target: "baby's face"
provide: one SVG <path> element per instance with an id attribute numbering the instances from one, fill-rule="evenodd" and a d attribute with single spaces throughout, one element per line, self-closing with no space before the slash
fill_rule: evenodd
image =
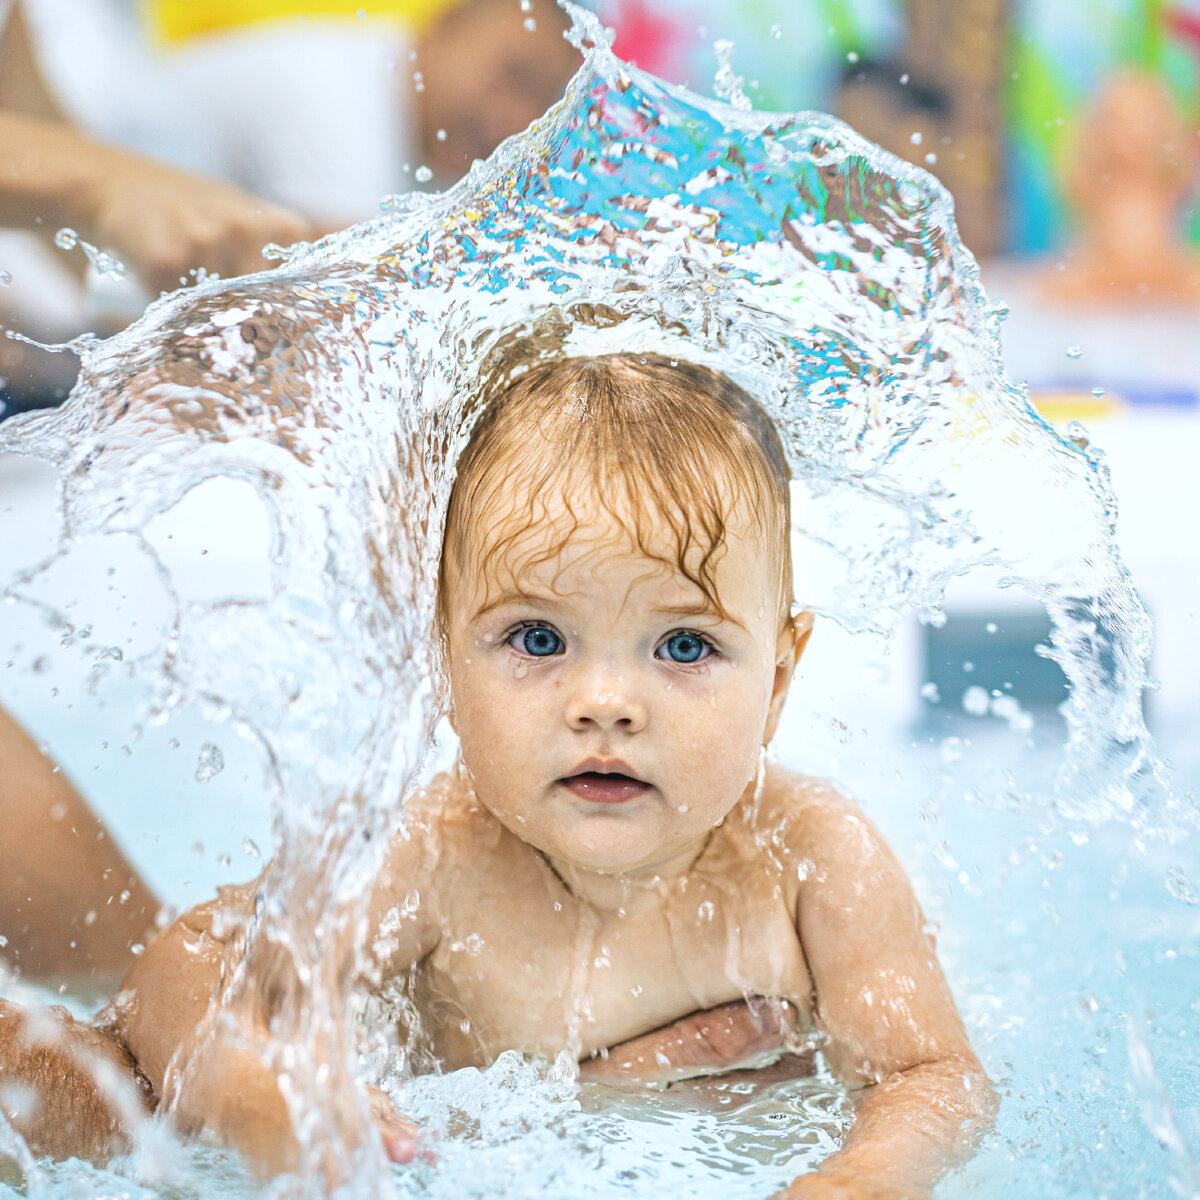
<path id="1" fill-rule="evenodd" d="M 518 543 L 486 574 L 480 567 L 490 534 L 466 519 L 465 571 L 454 582 L 447 609 L 453 720 L 478 798 L 509 830 L 544 853 L 561 869 L 646 877 L 684 869 L 755 778 L 760 752 L 791 675 L 793 629 L 780 633 L 778 557 L 747 518 L 734 513 L 714 581 L 726 615 L 716 612 L 696 585 L 670 566 L 639 552 L 622 525 L 585 497 L 573 496 L 569 521 L 562 499 L 547 501 L 545 519 L 523 533 Z M 673 562 L 673 542 L 664 528 L 661 544 L 649 547 Z"/>

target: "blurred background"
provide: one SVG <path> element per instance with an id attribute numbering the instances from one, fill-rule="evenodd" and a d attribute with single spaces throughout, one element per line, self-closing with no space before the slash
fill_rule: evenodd
<path id="1" fill-rule="evenodd" d="M 666 79 L 710 95 L 723 57 L 756 109 L 833 111 L 871 139 L 936 175 L 953 194 L 962 238 L 979 260 L 987 293 L 1010 310 L 1002 332 L 1006 368 L 1050 422 L 1106 454 L 1119 500 L 1118 540 L 1158 627 L 1150 721 L 1185 783 L 1200 778 L 1192 721 L 1200 706 L 1200 565 L 1194 528 L 1200 509 L 1200 203 L 1200 0 L 590 0 L 623 57 Z M 120 329 L 157 293 L 208 273 L 260 270 L 262 243 L 314 237 L 375 216 L 395 193 L 445 187 L 556 101 L 580 57 L 561 37 L 567 22 L 551 0 L 12 0 L 0 3 L 0 157 L 0 283 L 0 325 L 50 343 Z M 943 737 L 951 724 L 1029 732 L 1023 713 L 1058 737 L 1062 674 L 1037 650 L 1050 630 L 1040 606 L 980 575 L 955 583 L 941 628 L 914 622 L 885 646 L 831 630 L 813 640 L 801 713 L 853 712 L 856 728 Z M 102 717 L 65 716 L 52 678 L 14 669 L 0 678 L 0 694 L 81 779 L 99 768 Z M 53 473 L 9 462 L 0 473 L 0 555 L 31 562 L 53 522 Z M 73 378 L 74 357 L 0 337 L 0 416 L 62 402 Z M 208 865 L 239 851 L 242 832 L 269 839 L 265 810 L 246 818 L 243 787 L 226 742 L 222 781 L 178 805 L 179 847 L 200 846 L 223 786 L 235 840 L 218 854 L 204 837 Z M 207 556 L 214 530 L 238 530 L 236 497 L 226 513 L 205 512 L 164 536 Z M 200 723 L 190 734 L 162 736 L 164 764 L 182 739 L 201 783 L 208 736 Z M 203 566 L 208 578 L 242 569 L 233 532 Z M 158 857 L 155 885 L 169 892 L 183 871 Z M 156 795 L 135 823 L 157 846 Z M 105 789 L 131 803 L 120 769 L 107 769 Z"/>

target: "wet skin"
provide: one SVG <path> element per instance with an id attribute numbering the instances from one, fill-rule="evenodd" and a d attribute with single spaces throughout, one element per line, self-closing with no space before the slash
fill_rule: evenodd
<path id="1" fill-rule="evenodd" d="M 636 549 L 622 523 L 575 495 L 568 504 L 545 501 L 542 522 L 492 556 L 487 545 L 467 546 L 465 569 L 451 581 L 448 626 L 453 721 L 461 739 L 462 767 L 410 799 L 406 826 L 394 839 L 372 898 L 369 976 L 374 986 L 411 977 L 424 1032 L 446 1068 L 488 1062 L 505 1049 L 582 1059 L 715 1005 L 759 994 L 787 1001 L 800 1029 L 820 1032 L 829 1065 L 862 1094 L 859 1120 L 844 1149 L 790 1189 L 791 1195 L 920 1195 L 987 1122 L 991 1095 L 943 979 L 927 928 L 902 869 L 864 816 L 826 785 L 774 769 L 759 774 L 760 753 L 772 734 L 808 625 L 780 621 L 777 560 L 747 514 L 733 511 L 715 577 L 720 612 L 673 565 L 670 545 Z M 150 946 L 127 980 L 122 1032 L 150 1081 L 161 1088 L 172 1054 L 186 1061 L 226 961 L 211 905 L 187 915 Z M 211 1055 L 179 1094 L 179 1113 L 196 1125 L 210 1125 L 271 1167 L 288 1165 L 286 1113 L 247 1126 L 246 1111 L 270 1112 L 271 1077 L 244 1059 L 213 1069 Z M 223 902 L 248 909 L 252 890 Z M 492 524 L 464 522 L 484 538 Z"/>

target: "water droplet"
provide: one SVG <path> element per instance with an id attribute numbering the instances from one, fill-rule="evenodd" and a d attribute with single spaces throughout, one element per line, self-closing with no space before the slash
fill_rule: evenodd
<path id="1" fill-rule="evenodd" d="M 419 165 L 414 172 L 414 178 L 421 183 L 426 183 L 432 180 L 433 176 L 432 169 L 425 165 Z"/>
<path id="2" fill-rule="evenodd" d="M 986 716 L 989 710 L 990 702 L 988 694 L 984 688 L 977 686 L 973 686 L 968 688 L 963 692 L 961 702 L 963 710 L 969 715 L 976 716 Z"/>
<path id="3" fill-rule="evenodd" d="M 425 85 L 422 71 L 415 71 L 413 75 L 414 88 L 417 93 L 423 93 L 425 89 Z"/>
<path id="4" fill-rule="evenodd" d="M 36 658 L 32 664 L 32 670 L 38 674 L 42 674 L 49 670 L 52 662 L 48 656 L 43 655 Z"/>
<path id="5" fill-rule="evenodd" d="M 697 912 L 700 919 L 706 922 L 711 922 L 715 913 L 715 904 L 710 900 L 704 900 L 698 907 Z"/>
<path id="6" fill-rule="evenodd" d="M 445 142 L 447 138 L 447 133 L 444 128 L 436 130 L 436 140 L 440 142 Z"/>
<path id="7" fill-rule="evenodd" d="M 195 780 L 202 783 L 209 781 L 224 768 L 224 761 L 222 752 L 216 744 L 207 742 L 202 745 L 199 754 L 195 774 Z"/>
<path id="8" fill-rule="evenodd" d="M 11 273 L 5 270 L 0 270 L 0 287 L 6 287 L 11 285 L 12 281 L 12 277 Z"/>
<path id="9" fill-rule="evenodd" d="M 932 703 L 940 703 L 940 693 L 936 683 L 930 681 L 922 685 L 919 693 L 922 698 Z"/>
<path id="10" fill-rule="evenodd" d="M 912 145 L 921 145 L 923 141 L 923 133 L 920 131 L 914 131 L 909 138 Z"/>
<path id="11" fill-rule="evenodd" d="M 529 32 L 535 32 L 537 27 L 535 18 L 527 17 L 523 23 L 525 30 Z"/>
<path id="12" fill-rule="evenodd" d="M 1067 358 L 1076 359 L 1080 359 L 1083 354 L 1082 348 L 1077 345 L 1072 345 L 1066 349 Z"/>
<path id="13" fill-rule="evenodd" d="M 530 13 L 532 10 L 532 0 L 520 0 L 520 8 L 523 13 Z"/>
<path id="14" fill-rule="evenodd" d="M 935 152 L 929 152 L 924 157 L 925 163 L 929 165 L 935 165 L 939 159 Z"/>
<path id="15" fill-rule="evenodd" d="M 57 231 L 54 237 L 55 245 L 62 249 L 67 250 L 75 248 L 78 243 L 79 239 L 78 235 L 75 230 L 68 227 L 63 227 Z"/>
<path id="16" fill-rule="evenodd" d="M 223 868 L 229 868 L 232 864 L 232 859 L 230 855 L 225 853 L 218 856 L 217 861 L 218 865 Z"/>
<path id="17" fill-rule="evenodd" d="M 736 49 L 735 43 L 726 39 L 718 39 L 713 46 L 718 62 L 718 68 L 714 77 L 713 91 L 716 96 L 740 111 L 749 111 L 752 106 L 742 89 L 744 78 L 734 73 L 732 66 L 732 56 Z"/>
<path id="18" fill-rule="evenodd" d="M 846 59 L 848 63 L 855 64 L 859 61 L 859 54 L 855 51 L 852 50 L 846 53 Z"/>
<path id="19" fill-rule="evenodd" d="M 243 852 L 252 858 L 261 861 L 261 853 L 256 843 L 249 837 L 245 837 L 242 843 Z"/>
<path id="20" fill-rule="evenodd" d="M 909 82 L 910 77 L 908 73 L 903 73 L 899 78 L 899 82 L 901 86 L 906 86 Z"/>
<path id="21" fill-rule="evenodd" d="M 464 939 L 463 945 L 467 952 L 472 955 L 478 955 L 484 947 L 484 941 L 478 933 L 473 932 Z"/>
<path id="22" fill-rule="evenodd" d="M 781 37 L 782 31 L 779 24 L 774 24 L 770 26 L 769 35 L 772 39 L 778 39 Z"/>
<path id="23" fill-rule="evenodd" d="M 963 757 L 967 743 L 962 738 L 951 736 L 942 740 L 938 749 L 939 757 L 943 763 L 949 765 L 959 762 Z"/>
<path id="24" fill-rule="evenodd" d="M 1091 393 L 1094 398 L 1099 399 L 1103 398 L 1105 395 L 1105 388 L 1098 386 L 1093 388 Z"/>
<path id="25" fill-rule="evenodd" d="M 1164 879 L 1166 887 L 1169 893 L 1178 900 L 1191 906 L 1200 905 L 1200 894 L 1192 884 L 1181 866 L 1176 865 L 1169 868 Z"/>

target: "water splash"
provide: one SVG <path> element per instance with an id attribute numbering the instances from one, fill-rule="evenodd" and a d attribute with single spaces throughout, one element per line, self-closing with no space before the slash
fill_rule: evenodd
<path id="1" fill-rule="evenodd" d="M 818 569 L 798 580 L 800 600 L 852 628 L 888 630 L 911 609 L 935 612 L 948 579 L 979 564 L 996 565 L 1044 601 L 1056 622 L 1052 651 L 1072 682 L 1063 811 L 1080 821 L 1141 812 L 1154 802 L 1156 765 L 1140 714 L 1150 626 L 1111 544 L 1114 505 L 1101 458 L 1086 442 L 1059 439 L 1001 373 L 996 342 L 1000 312 L 986 302 L 972 259 L 957 240 L 949 198 L 936 182 L 823 115 L 758 113 L 697 98 L 617 61 L 592 17 L 576 11 L 573 36 L 586 58 L 561 104 L 445 194 L 390 201 L 384 217 L 313 244 L 271 251 L 282 263 L 274 272 L 228 281 L 208 280 L 155 302 L 140 321 L 107 343 L 79 342 L 81 380 L 62 411 L 12 420 L 0 430 L 0 449 L 44 457 L 61 471 L 63 524 L 59 557 L 89 538 L 130 540 L 153 566 L 174 608 L 168 639 L 142 657 L 165 713 L 188 697 L 206 699 L 262 744 L 278 793 L 275 867 L 261 888 L 243 965 L 226 986 L 223 1002 L 235 1013 L 268 985 L 281 1001 L 271 1040 L 254 1048 L 289 1067 L 295 1124 L 315 1172 L 333 1147 L 346 1172 L 386 1187 L 355 1081 L 358 1048 L 347 1018 L 355 957 L 347 948 L 364 933 L 363 894 L 428 746 L 440 679 L 430 636 L 440 527 L 456 459 L 484 393 L 538 359 L 563 354 L 651 350 L 717 367 L 761 399 L 780 426 L 804 500 L 797 517 Z M 264 595 L 200 600 L 182 597 L 148 531 L 154 519 L 218 476 L 242 483 L 270 533 Z M 46 563 L 9 582 L 7 596 L 29 604 Z M 328 1032 L 322 1069 L 309 1052 L 313 1027 Z"/>

